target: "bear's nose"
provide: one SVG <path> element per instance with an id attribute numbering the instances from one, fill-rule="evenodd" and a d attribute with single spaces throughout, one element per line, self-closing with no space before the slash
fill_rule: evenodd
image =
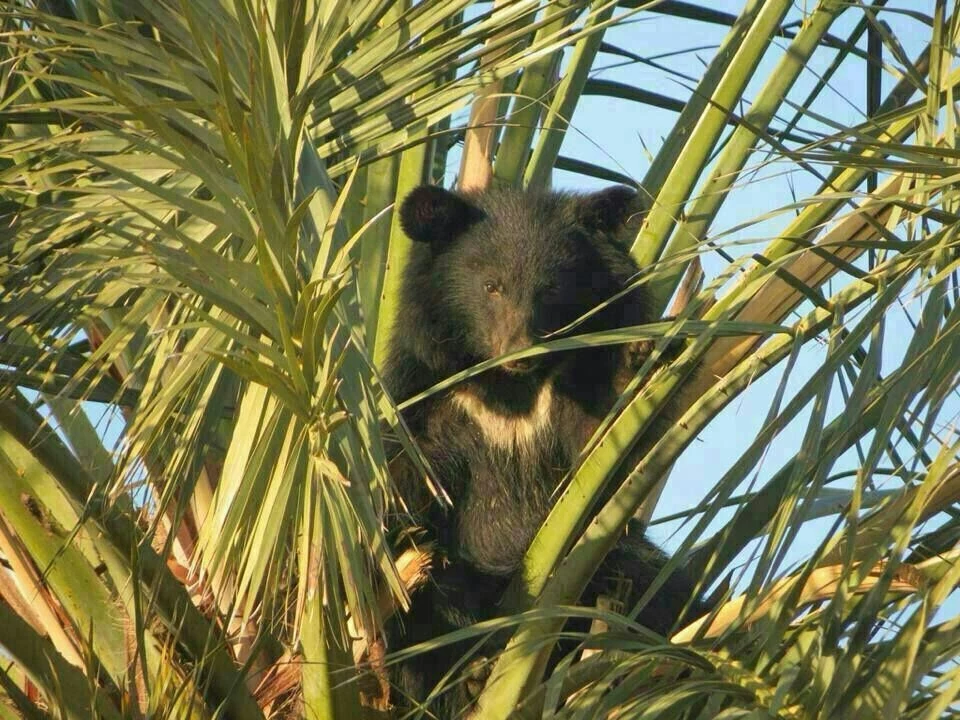
<path id="1" fill-rule="evenodd" d="M 522 358 L 504 363 L 502 367 L 509 372 L 519 374 L 527 373 L 535 369 L 539 364 L 539 358 L 527 357 L 529 358 Z"/>

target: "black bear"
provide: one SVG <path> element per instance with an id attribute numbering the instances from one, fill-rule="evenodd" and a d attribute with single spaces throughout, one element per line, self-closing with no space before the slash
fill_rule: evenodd
<path id="1" fill-rule="evenodd" d="M 384 374 L 386 388 L 401 401 L 476 363 L 529 347 L 620 294 L 618 298 L 575 325 L 574 334 L 641 324 L 653 320 L 642 287 L 629 287 L 639 269 L 620 242 L 638 226 L 643 208 L 636 192 L 620 185 L 589 195 L 508 190 L 461 194 L 423 185 L 410 193 L 400 208 L 401 226 L 414 243 L 404 276 L 397 321 Z M 431 582 L 414 596 L 411 612 L 388 623 L 388 650 L 394 651 L 495 616 L 501 596 L 555 499 L 555 491 L 632 374 L 631 351 L 620 345 L 551 353 L 505 363 L 412 406 L 403 417 L 452 505 L 444 508 L 427 490 L 420 472 L 402 455 L 392 461 L 392 471 L 406 505 L 436 544 L 443 558 L 435 562 Z M 592 606 L 614 575 L 630 580 L 637 600 L 666 560 L 636 524 L 606 559 L 581 601 Z M 421 703 L 465 651 L 462 644 L 444 647 L 401 664 L 393 674 L 395 704 Z M 684 578 L 674 575 L 640 616 L 638 621 L 662 633 L 669 629 L 692 592 Z M 437 717 L 453 717 L 468 699 L 461 688 L 436 700 L 429 709 Z"/>

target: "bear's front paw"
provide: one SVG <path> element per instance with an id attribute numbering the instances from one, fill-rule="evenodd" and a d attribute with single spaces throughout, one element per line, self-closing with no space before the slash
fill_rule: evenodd
<path id="1" fill-rule="evenodd" d="M 492 660 L 481 655 L 469 663 L 463 670 L 464 686 L 467 696 L 472 704 L 477 699 L 483 690 L 492 670 L 493 662 Z"/>

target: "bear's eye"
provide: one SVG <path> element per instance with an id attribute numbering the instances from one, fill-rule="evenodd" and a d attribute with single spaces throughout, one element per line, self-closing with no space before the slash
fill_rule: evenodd
<path id="1" fill-rule="evenodd" d="M 559 283 L 549 283 L 543 287 L 542 292 L 545 296 L 555 296 L 559 294 L 560 288 Z"/>
<path id="2" fill-rule="evenodd" d="M 483 286 L 485 291 L 489 294 L 499 294 L 500 291 L 499 284 L 493 281 L 489 280 L 485 281 Z"/>

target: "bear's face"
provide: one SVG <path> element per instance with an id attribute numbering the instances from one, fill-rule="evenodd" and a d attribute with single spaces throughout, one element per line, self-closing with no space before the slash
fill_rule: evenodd
<path id="1" fill-rule="evenodd" d="M 576 196 L 553 193 L 486 192 L 474 195 L 459 195 L 431 186 L 421 186 L 408 195 L 401 209 L 401 222 L 406 233 L 419 245 L 420 260 L 426 264 L 419 277 L 428 277 L 442 306 L 445 321 L 457 329 L 458 350 L 468 362 L 478 362 L 527 348 L 562 329 L 622 290 L 635 269 L 625 250 L 616 245 L 614 237 L 631 215 L 639 211 L 636 194 L 626 187 L 617 187 L 591 195 Z M 578 333 L 617 325 L 623 311 L 599 313 L 576 328 Z M 543 365 L 539 358 L 527 358 L 502 365 L 503 370 L 520 375 Z"/>

